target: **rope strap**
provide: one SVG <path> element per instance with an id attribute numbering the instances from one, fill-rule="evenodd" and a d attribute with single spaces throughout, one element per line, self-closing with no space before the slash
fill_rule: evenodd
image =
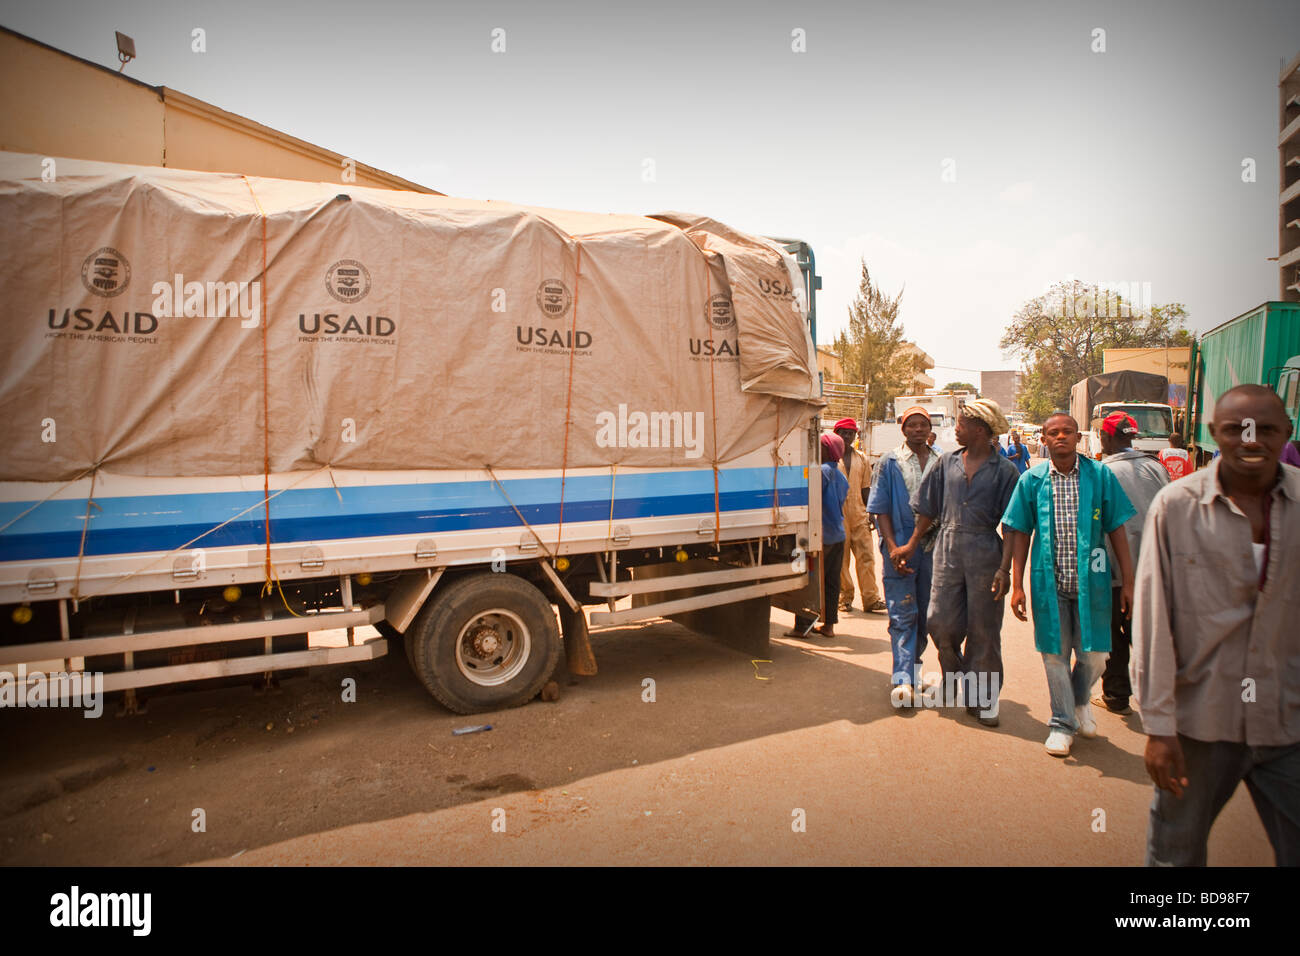
<path id="1" fill-rule="evenodd" d="M 512 500 L 490 466 L 485 466 L 485 469 L 514 511 L 519 520 L 533 536 L 547 556 L 553 558 L 554 554 L 545 543 L 522 514 Z"/>
<path id="2" fill-rule="evenodd" d="M 261 335 L 262 354 L 264 486 L 265 522 L 265 581 L 262 594 L 268 594 L 272 588 L 273 578 L 271 547 L 269 475 L 270 471 L 269 440 L 269 367 L 268 350 L 269 304 L 267 268 L 267 216 L 247 176 L 243 175 L 243 179 L 258 210 L 261 220 L 261 244 L 262 262 L 261 277 L 263 285 Z"/>

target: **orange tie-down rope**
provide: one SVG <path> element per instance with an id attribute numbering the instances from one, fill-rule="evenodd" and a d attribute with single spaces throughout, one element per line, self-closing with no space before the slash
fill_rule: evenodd
<path id="1" fill-rule="evenodd" d="M 268 348 L 269 304 L 267 266 L 267 216 L 247 176 L 243 175 L 243 179 L 249 190 L 261 218 L 262 294 L 262 320 L 261 324 L 263 424 L 265 531 L 265 579 L 262 595 L 269 594 L 277 582 L 274 576 L 272 566 L 270 532 L 270 502 L 269 479 L 270 468 L 269 445 L 269 369 Z"/>
<path id="2" fill-rule="evenodd" d="M 772 454 L 774 465 L 773 512 L 773 532 L 775 533 L 778 527 L 780 513 L 779 508 L 779 469 L 781 464 L 780 449 L 781 436 L 780 431 L 780 418 L 781 410 L 778 398 L 776 404 L 774 445 Z"/>
<path id="3" fill-rule="evenodd" d="M 169 551 L 153 558 L 113 582 L 103 590 L 90 595 L 81 596 L 80 600 L 85 601 L 106 595 L 126 582 L 185 550 L 202 539 L 218 531 L 252 511 L 263 506 L 263 502 L 256 502 Z M 295 481 L 271 495 L 271 499 L 280 496 L 332 467 L 328 463 L 315 471 L 305 473 Z M 85 533 L 83 530 L 83 550 L 84 548 Z"/>
<path id="4" fill-rule="evenodd" d="M 79 592 L 80 581 L 85 551 L 85 547 L 92 507 L 99 508 L 93 501 L 95 487 L 99 465 L 95 465 L 91 472 L 91 481 L 80 540 L 78 559 L 74 581 L 71 593 L 75 608 L 82 598 Z"/>
<path id="5" fill-rule="evenodd" d="M 710 344 L 709 355 L 710 387 L 711 393 L 713 448 L 712 463 L 714 490 L 715 517 L 714 526 L 714 539 L 715 551 L 720 550 L 720 507 L 717 416 L 716 411 L 716 389 L 714 371 L 713 325 L 711 313 L 711 269 L 706 255 L 704 259 L 706 278 L 706 317 Z M 734 319 L 734 302 L 732 308 Z M 701 250 L 703 256 L 705 250 Z"/>
<path id="6" fill-rule="evenodd" d="M 54 489 L 42 499 L 36 502 L 9 520 L 4 525 L 0 525 L 0 534 L 29 514 L 41 505 L 49 501 L 65 489 L 70 487 L 97 470 L 103 464 L 101 463 L 87 469 L 77 476 Z"/>
<path id="7" fill-rule="evenodd" d="M 561 548 L 567 471 L 567 455 L 568 455 L 574 373 L 574 363 L 576 344 L 576 328 L 579 304 L 581 274 L 582 240 L 569 236 L 577 247 L 574 293 L 570 340 L 570 354 L 567 385 L 562 460 L 561 491 L 555 553 L 558 557 Z"/>

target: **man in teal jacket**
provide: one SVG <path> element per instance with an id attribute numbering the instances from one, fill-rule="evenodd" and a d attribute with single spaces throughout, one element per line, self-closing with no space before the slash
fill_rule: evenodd
<path id="1" fill-rule="evenodd" d="M 1052 711 L 1046 750 L 1058 758 L 1068 755 L 1075 733 L 1088 738 L 1097 734 L 1088 697 L 1111 649 L 1111 571 L 1103 538 L 1108 536 L 1120 568 L 1122 612 L 1129 613 L 1135 580 L 1124 525 L 1136 512 L 1112 471 L 1097 462 L 1075 453 L 1080 437 L 1076 421 L 1064 412 L 1054 414 L 1044 423 L 1043 440 L 1050 458 L 1021 475 L 1001 523 L 1012 534 L 1013 558 L 1011 605 L 1017 619 L 1025 620 L 1024 570 L 1032 539 L 1031 584 L 1036 649 L 1043 655 Z M 1071 651 L 1076 659 L 1071 670 Z"/>

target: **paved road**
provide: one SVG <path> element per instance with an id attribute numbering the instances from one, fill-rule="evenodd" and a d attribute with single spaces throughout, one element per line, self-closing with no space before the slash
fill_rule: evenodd
<path id="1" fill-rule="evenodd" d="M 449 714 L 423 692 L 399 653 L 361 666 L 324 669 L 262 696 L 243 686 L 153 698 L 146 716 L 90 720 L 62 711 L 5 713 L 0 791 L 12 798 L 0 825 L 0 863 L 438 864 L 483 863 L 1133 865 L 1142 859 L 1150 793 L 1135 718 L 1098 713 L 1100 735 L 1063 761 L 1044 754 L 1048 696 L 1030 628 L 1008 616 L 1004 637 L 1007 677 L 1000 729 L 984 729 L 959 710 L 898 715 L 888 704 L 889 649 L 884 616 L 855 613 L 844 620 L 838 638 L 813 643 L 777 638 L 760 674 L 747 656 L 667 622 L 620 628 L 593 636 L 601 674 L 566 688 L 561 700 L 491 715 L 492 732 L 453 738 L 452 728 L 479 721 Z M 1243 787 L 1223 812 L 1210 843 L 1212 865 L 1271 865 L 1272 853 Z M 357 702 L 341 702 L 339 684 L 347 676 L 357 680 Z M 655 702 L 643 701 L 643 679 L 655 680 Z M 792 619 L 774 611 L 774 635 Z M 204 832 L 195 832 L 195 809 L 203 809 Z"/>

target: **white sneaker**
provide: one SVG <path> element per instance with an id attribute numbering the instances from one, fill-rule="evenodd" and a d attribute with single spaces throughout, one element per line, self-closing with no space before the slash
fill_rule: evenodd
<path id="1" fill-rule="evenodd" d="M 896 708 L 909 708 L 914 706 L 914 693 L 911 684 L 900 684 L 895 686 L 891 691 L 890 698 L 892 706 Z"/>
<path id="2" fill-rule="evenodd" d="M 1053 730 L 1045 742 L 1045 749 L 1051 755 L 1059 757 L 1065 757 L 1069 755 L 1072 742 L 1072 736 L 1060 730 Z"/>
<path id="3" fill-rule="evenodd" d="M 1093 715 L 1091 703 L 1086 703 L 1075 708 L 1075 717 L 1079 735 L 1085 738 L 1095 738 L 1097 734 L 1097 726 Z"/>

